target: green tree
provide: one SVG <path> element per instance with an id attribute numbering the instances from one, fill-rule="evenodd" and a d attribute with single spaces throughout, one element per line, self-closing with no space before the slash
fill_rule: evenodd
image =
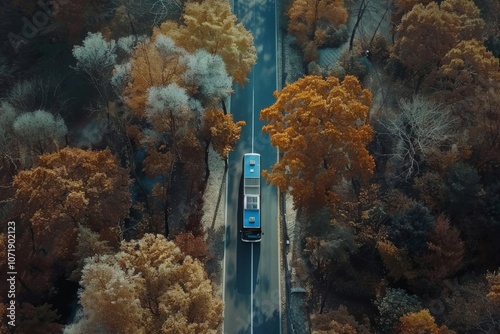
<path id="1" fill-rule="evenodd" d="M 383 332 L 390 333 L 398 322 L 401 316 L 410 312 L 417 312 L 422 308 L 419 299 L 414 295 L 407 294 L 404 290 L 397 288 L 388 288 L 385 293 L 384 296 L 375 302 L 379 312 L 379 325 Z"/>
<path id="2" fill-rule="evenodd" d="M 411 256 L 419 255 L 426 251 L 429 234 L 435 225 L 435 218 L 430 214 L 429 210 L 420 203 L 417 203 L 404 212 L 395 214 L 392 218 L 388 228 L 388 238 L 399 248 L 406 248 Z"/>

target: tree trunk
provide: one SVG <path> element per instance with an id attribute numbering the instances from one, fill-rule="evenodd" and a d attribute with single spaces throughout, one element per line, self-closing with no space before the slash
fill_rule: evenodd
<path id="1" fill-rule="evenodd" d="M 209 140 L 205 140 L 205 151 L 204 155 L 205 171 L 205 182 L 207 182 L 210 174 L 209 163 L 209 150 L 210 142 Z"/>
<path id="2" fill-rule="evenodd" d="M 369 0 L 362 0 L 359 8 L 356 22 L 353 28 L 353 30 L 350 38 L 349 47 L 349 52 L 351 52 L 353 48 L 353 44 L 356 31 L 363 16 L 368 4 Z"/>

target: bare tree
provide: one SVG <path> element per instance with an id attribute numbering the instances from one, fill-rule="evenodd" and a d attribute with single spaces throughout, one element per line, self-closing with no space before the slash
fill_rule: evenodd
<path id="1" fill-rule="evenodd" d="M 393 150 L 392 155 L 400 169 L 401 175 L 407 178 L 418 174 L 420 167 L 430 153 L 447 147 L 451 148 L 455 138 L 457 137 L 456 126 L 456 119 L 442 106 L 421 96 L 417 95 L 410 100 L 400 99 L 399 106 L 401 112 L 398 116 L 386 122 L 385 126 L 389 132 L 393 137 Z"/>
<path id="2" fill-rule="evenodd" d="M 168 19 L 176 19 L 180 17 L 183 9 L 185 0 L 112 0 L 118 6 L 122 6 L 126 9 L 126 13 L 130 24 L 131 30 L 133 34 L 143 33 L 155 26 L 159 26 L 163 22 Z"/>

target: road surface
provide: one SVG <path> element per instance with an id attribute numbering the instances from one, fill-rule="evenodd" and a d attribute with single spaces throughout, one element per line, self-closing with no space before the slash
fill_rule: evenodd
<path id="1" fill-rule="evenodd" d="M 261 130 L 263 123 L 259 121 L 260 110 L 271 105 L 275 100 L 272 94 L 277 88 L 277 64 L 276 60 L 277 42 L 277 32 L 275 0 L 234 0 L 234 12 L 238 18 L 253 35 L 258 57 L 257 63 L 248 77 L 250 81 L 243 87 L 236 87 L 231 102 L 231 108 L 235 121 L 243 120 L 248 124 L 243 128 L 240 140 L 234 151 L 229 156 L 229 165 L 226 183 L 225 245 L 224 266 L 224 334 L 281 333 L 280 257 L 278 240 L 279 236 L 278 219 L 278 190 L 272 185 L 265 186 L 265 180 L 261 177 L 261 221 L 264 234 L 260 243 L 243 243 L 240 239 L 239 231 L 242 217 L 241 192 L 241 179 L 243 154 L 249 152 L 261 153 L 261 169 L 269 169 L 277 160 L 277 151 L 270 143 L 268 136 L 263 134 Z"/>

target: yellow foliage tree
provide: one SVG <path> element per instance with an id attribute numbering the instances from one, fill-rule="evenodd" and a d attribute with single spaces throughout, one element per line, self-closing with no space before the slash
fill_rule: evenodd
<path id="1" fill-rule="evenodd" d="M 287 86 L 280 92 L 275 92 L 276 102 L 271 106 L 262 110 L 260 118 L 268 123 L 262 130 L 271 136 L 271 143 L 283 153 L 282 159 L 272 167 L 272 172 L 264 171 L 264 176 L 283 191 L 290 187 L 295 207 L 316 208 L 325 204 L 333 206 L 340 198 L 335 188 L 344 180 L 356 178 L 363 182 L 368 181 L 372 174 L 375 164 L 366 147 L 372 139 L 373 131 L 368 122 L 369 111 L 372 100 L 371 92 L 362 88 L 356 77 L 346 76 L 343 82 L 334 76 L 324 79 L 319 76 L 307 76 Z"/>
<path id="2" fill-rule="evenodd" d="M 225 63 L 228 74 L 232 76 L 236 82 L 242 85 L 248 80 L 246 76 L 256 62 L 257 58 L 252 33 L 246 30 L 242 23 L 237 23 L 237 18 L 231 11 L 229 0 L 207 0 L 200 3 L 194 2 L 188 2 L 185 6 L 181 24 L 171 21 L 164 22 L 160 27 L 155 29 L 153 33 L 153 38 L 160 34 L 171 37 L 175 43 L 189 52 L 193 52 L 199 49 L 204 49 L 214 55 L 219 55 Z"/>
<path id="3" fill-rule="evenodd" d="M 396 330 L 396 333 L 401 334 L 420 334 L 424 333 L 433 334 L 454 334 L 455 332 L 450 330 L 444 325 L 440 327 L 436 324 L 434 318 L 427 309 L 425 309 L 420 311 L 406 314 L 400 318 L 399 323 Z"/>
<path id="4" fill-rule="evenodd" d="M 120 253 L 90 258 L 83 270 L 81 285 L 83 289 L 80 293 L 80 303 L 83 309 L 82 317 L 74 324 L 67 327 L 65 333 L 94 333 L 98 327 L 112 333 L 217 333 L 222 320 L 222 302 L 214 297 L 211 283 L 201 263 L 183 254 L 177 246 L 160 235 L 147 234 L 141 239 L 122 243 Z"/>

